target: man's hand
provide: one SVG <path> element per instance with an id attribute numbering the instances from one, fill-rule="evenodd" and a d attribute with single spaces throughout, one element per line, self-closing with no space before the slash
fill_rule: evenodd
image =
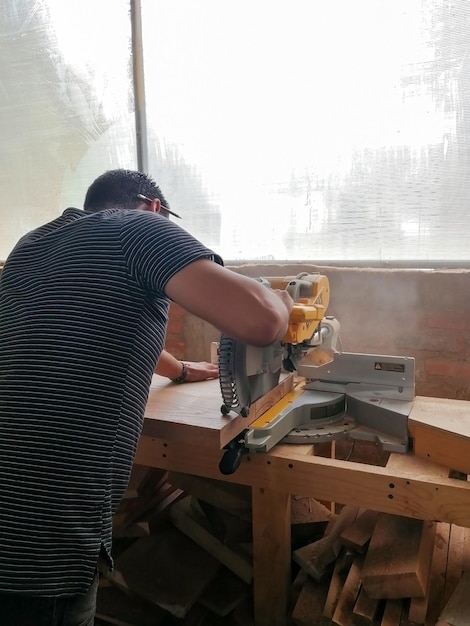
<path id="1" fill-rule="evenodd" d="M 155 373 L 173 380 L 178 378 L 182 373 L 182 362 L 184 362 L 186 370 L 186 374 L 184 382 L 197 382 L 205 380 L 219 378 L 218 365 L 206 362 L 198 362 L 184 361 L 177 359 L 167 351 L 163 350 L 157 365 L 155 369 Z"/>
<path id="2" fill-rule="evenodd" d="M 197 382 L 209 379 L 214 379 L 218 378 L 219 374 L 218 365 L 206 362 L 189 362 L 185 360 L 184 361 L 187 369 L 187 373 L 186 377 L 185 382 Z"/>

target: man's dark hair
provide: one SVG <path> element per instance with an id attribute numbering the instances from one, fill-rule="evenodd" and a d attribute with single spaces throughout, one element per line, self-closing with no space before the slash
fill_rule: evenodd
<path id="1" fill-rule="evenodd" d="M 118 169 L 108 171 L 98 177 L 90 186 L 87 191 L 84 202 L 84 209 L 89 212 L 95 212 L 107 209 L 136 209 L 143 201 L 137 197 L 139 193 L 150 199 L 158 198 L 163 206 L 170 208 L 160 189 L 152 178 L 146 174 L 137 171 L 122 169 Z"/>

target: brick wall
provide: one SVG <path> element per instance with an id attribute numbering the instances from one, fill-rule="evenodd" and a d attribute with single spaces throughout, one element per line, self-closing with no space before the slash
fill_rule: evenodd
<path id="1" fill-rule="evenodd" d="M 426 270 L 341 268 L 300 264 L 295 265 L 250 265 L 234 268 L 237 272 L 252 276 L 295 275 L 302 271 L 313 272 L 318 271 L 328 276 L 331 288 L 331 298 L 328 313 L 335 316 L 341 323 L 341 340 L 344 351 L 411 356 L 416 358 L 416 394 L 470 400 L 470 270 Z M 210 360 L 210 342 L 218 339 L 218 332 L 211 326 L 186 313 L 178 306 L 172 305 L 166 347 L 180 358 Z"/>

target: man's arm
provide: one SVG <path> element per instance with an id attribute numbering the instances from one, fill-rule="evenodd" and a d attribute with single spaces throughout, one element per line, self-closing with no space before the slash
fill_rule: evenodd
<path id="1" fill-rule="evenodd" d="M 169 280 L 165 288 L 166 294 L 174 301 L 193 314 L 210 323 L 223 333 L 251 345 L 264 346 L 282 339 L 287 329 L 290 314 L 293 304 L 292 297 L 284 290 L 272 290 L 255 280 L 236 273 L 207 259 L 201 259 L 187 265 Z"/>
<path id="2" fill-rule="evenodd" d="M 183 374 L 183 362 L 185 367 L 185 375 L 184 382 L 197 382 L 209 379 L 218 378 L 218 365 L 205 362 L 200 362 L 182 361 L 177 359 L 171 354 L 164 349 L 160 356 L 159 360 L 155 369 L 155 373 L 168 378 L 172 380 L 177 379 Z"/>

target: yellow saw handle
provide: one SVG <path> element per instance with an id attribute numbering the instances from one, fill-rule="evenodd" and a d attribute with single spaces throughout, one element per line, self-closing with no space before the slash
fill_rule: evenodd
<path id="1" fill-rule="evenodd" d="M 326 313 L 330 298 L 329 281 L 326 275 L 302 273 L 296 276 L 280 277 L 270 277 L 265 279 L 273 289 L 284 289 L 288 291 L 295 303 L 291 312 L 288 330 L 282 341 L 286 344 L 299 344 L 311 338 Z"/>

